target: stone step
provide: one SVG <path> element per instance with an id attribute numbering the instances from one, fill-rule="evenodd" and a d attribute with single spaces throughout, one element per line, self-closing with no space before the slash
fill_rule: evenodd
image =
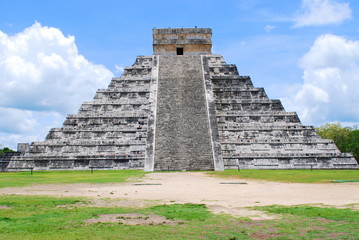
<path id="1" fill-rule="evenodd" d="M 239 139 L 227 138 L 223 138 L 223 141 L 221 141 L 221 144 L 232 144 L 236 145 L 257 144 L 292 144 L 296 143 L 305 144 L 332 144 L 334 140 L 328 139 L 322 139 L 318 137 L 315 137 L 311 138 L 280 138 L 276 139 L 272 138 L 264 139 L 257 138 L 256 140 L 255 138 L 249 139 Z"/>
<path id="2" fill-rule="evenodd" d="M 119 99 L 96 99 L 92 101 L 88 101 L 83 103 L 82 106 L 86 107 L 89 105 L 90 107 L 94 105 L 114 105 L 112 106 L 121 105 L 148 105 L 149 103 L 148 98 L 137 98 L 133 99 L 129 98 L 121 98 Z"/>
<path id="3" fill-rule="evenodd" d="M 128 140 L 129 139 L 123 140 L 119 139 L 115 141 L 116 140 L 110 139 L 102 140 L 96 140 L 76 139 L 65 139 L 67 140 L 57 141 L 53 141 L 49 140 L 44 142 L 33 142 L 33 146 L 128 146 L 133 145 L 131 146 L 140 145 L 144 145 L 147 143 L 144 141 L 136 140 L 132 141 Z"/>
<path id="4" fill-rule="evenodd" d="M 95 113 L 91 116 L 84 116 L 72 114 L 69 114 L 67 117 L 68 120 L 75 119 L 110 119 L 131 118 L 147 118 L 147 113 L 143 111 L 138 111 L 125 112 L 121 111 L 120 113 L 116 113 L 110 112 L 109 113 L 105 112 L 101 113 L 102 114 Z"/>
<path id="5" fill-rule="evenodd" d="M 281 101 L 276 99 L 246 99 L 240 98 L 236 99 L 232 99 L 218 98 L 220 99 L 216 99 L 215 102 L 217 104 L 243 104 L 241 105 L 248 104 L 252 105 L 255 104 L 261 105 L 276 104 L 281 104 Z"/>
<path id="6" fill-rule="evenodd" d="M 92 129 L 83 129 L 69 128 L 63 127 L 65 128 L 53 128 L 49 131 L 52 132 L 69 132 L 80 133 L 84 132 L 99 133 L 137 133 L 146 133 L 147 131 L 146 127 L 141 128 L 139 129 L 135 127 L 134 128 L 130 128 L 127 126 L 114 127 L 108 126 L 110 127 L 106 128 L 99 126 L 101 127 L 95 127 Z"/>
<path id="7" fill-rule="evenodd" d="M 247 102 L 241 103 L 242 102 L 235 103 L 236 100 L 230 100 L 234 102 L 232 103 L 229 101 L 222 100 L 221 102 L 215 102 L 215 105 L 217 110 L 222 112 L 227 111 L 233 111 L 248 112 L 252 113 L 259 112 L 280 111 L 284 111 L 284 108 L 280 102 L 274 102 L 276 101 L 265 103 L 245 103 Z"/>
<path id="8" fill-rule="evenodd" d="M 240 153 L 236 155 L 230 156 L 225 156 L 222 158 L 227 159 L 245 159 L 266 158 L 287 158 L 291 159 L 296 158 L 311 158 L 315 157 L 324 158 L 349 158 L 349 159 L 353 156 L 350 154 L 337 152 L 325 153 L 270 153 L 253 152 L 249 153 Z"/>
<path id="9" fill-rule="evenodd" d="M 251 123 L 229 123 L 225 124 L 223 123 L 218 125 L 219 131 L 243 131 L 241 132 L 249 131 L 247 132 L 254 131 L 282 131 L 280 130 L 287 131 L 302 131 L 307 130 L 309 131 L 314 130 L 314 126 L 304 126 L 299 123 L 290 123 L 286 124 L 279 122 L 276 122 L 272 123 L 264 123 L 260 125 L 258 125 Z"/>

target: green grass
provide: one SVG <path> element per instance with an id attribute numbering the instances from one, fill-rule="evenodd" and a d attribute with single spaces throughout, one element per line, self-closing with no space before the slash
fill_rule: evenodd
<path id="1" fill-rule="evenodd" d="M 113 183 L 124 182 L 131 178 L 139 178 L 143 177 L 146 173 L 141 170 L 95 170 L 92 174 L 89 169 L 88 171 L 35 171 L 32 176 L 29 172 L 0 172 L 0 188 L 7 187 L 14 187 L 31 185 L 40 184 L 49 184 L 86 183 Z"/>
<path id="2" fill-rule="evenodd" d="M 208 172 L 208 174 L 225 178 L 251 179 L 283 182 L 300 183 L 326 183 L 331 182 L 335 180 L 359 180 L 359 170 L 301 170 L 258 170 L 247 169 L 243 170 L 226 170 L 222 172 Z"/>
<path id="3" fill-rule="evenodd" d="M 95 170 L 92 175 L 90 170 L 87 171 L 35 171 L 32 176 L 29 172 L 0 172 L 0 188 L 7 187 L 12 187 L 51 183 L 55 184 L 72 183 L 106 183 L 125 182 L 132 178 L 142 178 L 146 173 L 141 170 Z M 210 175 L 226 178 L 251 179 L 285 182 L 308 183 L 324 183 L 336 180 L 355 180 L 359 179 L 359 170 L 285 170 L 226 170 L 222 172 L 206 172 Z"/>
<path id="4" fill-rule="evenodd" d="M 281 206 L 272 206 L 256 207 L 256 209 L 281 215 L 281 219 L 266 221 L 254 221 L 243 218 L 236 218 L 226 215 L 216 215 L 209 212 L 204 204 L 183 204 L 163 205 L 141 209 L 115 208 L 106 208 L 92 207 L 88 204 L 86 199 L 78 198 L 61 198 L 37 196 L 2 195 L 0 199 L 0 206 L 5 206 L 9 208 L 0 208 L 0 239 L 20 239 L 25 240 L 64 239 L 68 240 L 77 239 L 134 239 L 147 240 L 176 239 L 180 240 L 193 239 L 233 240 L 244 239 L 346 239 L 359 239 L 359 226 L 358 211 L 347 209 L 321 208 L 302 205 L 289 207 Z M 99 216 L 100 214 L 131 213 L 135 212 L 145 214 L 158 214 L 174 220 L 185 220 L 180 224 L 171 226 L 165 225 L 129 226 L 117 223 L 99 223 L 88 225 L 83 221 Z M 86 203 L 79 205 L 75 203 Z"/>
<path id="5" fill-rule="evenodd" d="M 10 196 L 0 196 L 0 205 L 7 205 L 10 209 L 0 209 L 0 239 L 20 239 L 34 239 L 38 240 L 45 239 L 149 239 L 228 239 L 233 236 L 241 237 L 237 239 L 250 239 L 244 234 L 236 231 L 236 226 L 231 226 L 232 230 L 221 229 L 229 221 L 221 216 L 217 217 L 207 211 L 207 208 L 203 205 L 189 204 L 181 205 L 179 204 L 159 206 L 143 209 L 106 208 L 90 207 L 55 207 L 59 205 L 72 204 L 85 201 L 84 199 L 44 197 L 34 196 L 20 196 L 12 195 Z M 87 225 L 84 220 L 93 218 L 101 214 L 128 213 L 134 212 L 149 214 L 157 214 L 165 216 L 171 219 L 185 220 L 186 222 L 175 226 L 161 225 L 135 226 L 129 226 L 117 223 L 100 223 Z M 191 216 L 191 212 L 196 213 Z"/>
<path id="6" fill-rule="evenodd" d="M 274 227 L 278 229 L 278 233 L 287 235 L 289 239 L 359 239 L 359 211 L 350 209 L 341 209 L 322 207 L 316 207 L 304 205 L 292 206 L 289 207 L 285 206 L 272 205 L 274 206 L 255 207 L 255 209 L 266 211 L 270 213 L 281 214 L 285 217 L 281 220 L 272 221 Z M 288 239 L 286 238 L 279 238 L 282 239 Z"/>
<path id="7" fill-rule="evenodd" d="M 189 204 L 180 204 L 164 205 L 156 206 L 151 208 L 152 211 L 159 215 L 165 216 L 168 219 L 175 219 L 189 221 L 196 220 L 203 221 L 206 219 L 208 219 L 211 214 L 210 213 L 207 209 L 207 207 L 203 204 L 193 204 L 187 203 Z"/>
<path id="8" fill-rule="evenodd" d="M 254 209 L 262 210 L 273 213 L 278 214 L 289 214 L 297 216 L 315 219 L 319 218 L 323 218 L 328 220 L 339 221 L 344 221 L 354 223 L 359 223 L 359 211 L 356 211 L 349 208 L 343 209 L 330 208 L 322 207 L 317 207 L 305 205 L 300 205 L 288 207 L 276 205 L 270 205 L 272 206 L 257 207 Z"/>

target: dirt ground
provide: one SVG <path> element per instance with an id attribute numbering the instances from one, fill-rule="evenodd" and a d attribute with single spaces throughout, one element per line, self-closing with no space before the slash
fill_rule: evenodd
<path id="1" fill-rule="evenodd" d="M 102 214 L 98 217 L 86 220 L 85 222 L 88 224 L 99 223 L 121 223 L 127 225 L 176 225 L 182 223 L 184 223 L 184 221 L 178 221 L 166 219 L 166 217 L 157 215 L 147 215 L 136 213 L 131 213 L 129 214 Z"/>
<path id="2" fill-rule="evenodd" d="M 256 211 L 247 209 L 246 207 L 270 205 L 274 204 L 285 205 L 310 204 L 316 205 L 321 204 L 339 207 L 349 204 L 354 204 L 357 208 L 359 205 L 359 182 L 345 183 L 311 184 L 297 183 L 285 183 L 261 181 L 232 179 L 223 179 L 210 176 L 200 172 L 178 172 L 166 173 L 153 173 L 147 174 L 145 178 L 125 183 L 91 184 L 64 184 L 58 185 L 48 184 L 23 187 L 4 188 L 0 189 L 0 194 L 42 195 L 61 196 L 74 196 L 87 197 L 91 199 L 93 205 L 98 206 L 114 207 L 118 206 L 131 207 L 142 207 L 161 204 L 182 203 L 189 203 L 206 204 L 210 210 L 216 213 L 225 213 L 237 216 L 244 216 L 259 220 L 276 218 L 273 216 L 269 216 L 263 213 Z"/>

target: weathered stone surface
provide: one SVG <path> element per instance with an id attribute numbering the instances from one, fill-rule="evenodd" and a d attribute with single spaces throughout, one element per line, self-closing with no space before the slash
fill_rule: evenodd
<path id="1" fill-rule="evenodd" d="M 169 28 L 167 29 L 153 29 L 153 50 L 155 55 L 190 55 L 211 54 L 212 43 L 211 38 L 212 34 L 212 30 L 208 28 L 185 28 L 175 29 Z M 181 50 L 181 54 L 178 54 L 178 50 Z"/>
<path id="2" fill-rule="evenodd" d="M 205 59 L 208 63 L 215 99 L 217 122 L 225 168 L 231 168 L 278 169 L 305 168 L 359 168 L 356 162 L 350 154 L 341 154 L 332 141 L 321 139 L 315 132 L 314 127 L 302 125 L 296 113 L 285 111 L 280 101 L 269 99 L 263 88 L 255 88 L 250 78 L 246 76 L 239 76 L 236 66 L 226 64 L 222 56 L 218 55 L 206 55 Z"/>
<path id="3" fill-rule="evenodd" d="M 134 65 L 125 69 L 122 77 L 112 79 L 107 89 L 98 90 L 93 100 L 89 102 L 84 102 L 80 108 L 78 114 L 68 115 L 61 128 L 55 128 L 50 131 L 44 142 L 36 142 L 31 144 L 27 152 L 20 157 L 14 157 L 8 166 L 8 170 L 19 170 L 27 168 L 44 169 L 87 169 L 91 168 L 110 169 L 122 169 L 135 168 L 140 169 L 144 167 L 145 151 L 146 153 L 148 119 L 151 113 L 152 102 L 150 101 L 151 87 L 156 80 L 153 76 L 152 69 L 156 67 L 154 55 L 147 57 L 138 57 Z"/>
<path id="4" fill-rule="evenodd" d="M 157 102 L 157 113 L 155 155 L 154 170 L 214 170 L 214 164 L 207 110 L 202 68 L 201 60 L 201 56 L 160 56 L 159 80 Z"/>
<path id="5" fill-rule="evenodd" d="M 211 55 L 211 29 L 181 28 L 179 29 L 154 29 L 154 55 L 137 57 L 136 62 L 125 70 L 121 77 L 112 79 L 107 89 L 98 90 L 93 100 L 82 104 L 77 114 L 68 115 L 61 128 L 55 128 L 50 131 L 44 142 L 36 142 L 29 145 L 19 143 L 19 154 L 2 159 L 0 168 L 10 171 L 33 168 L 37 170 L 56 169 L 143 169 L 147 171 L 160 170 L 220 170 L 233 168 L 274 169 L 315 168 L 331 169 L 340 168 L 359 168 L 352 155 L 340 152 L 331 140 L 320 139 L 311 126 L 303 126 L 295 112 L 286 112 L 279 100 L 269 99 L 263 88 L 255 88 L 249 76 L 240 76 L 235 65 L 227 64 L 221 55 Z"/>

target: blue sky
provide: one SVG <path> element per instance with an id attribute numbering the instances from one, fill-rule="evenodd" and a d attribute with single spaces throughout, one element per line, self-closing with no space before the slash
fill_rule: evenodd
<path id="1" fill-rule="evenodd" d="M 357 105 L 359 101 L 359 1 L 349 0 L 298 0 L 284 1 L 270 0 L 186 1 L 147 1 L 79 0 L 45 1 L 39 0 L 25 1 L 0 0 L 0 109 L 0 145 L 15 148 L 17 142 L 42 141 L 51 127 L 61 127 L 63 121 L 68 113 L 76 113 L 82 102 L 91 100 L 98 88 L 106 88 L 113 76 L 119 76 L 122 68 L 133 64 L 137 55 L 152 55 L 152 28 L 198 27 L 213 28 L 213 53 L 223 55 L 227 63 L 236 64 L 241 75 L 250 75 L 256 87 L 264 87 L 271 99 L 281 99 L 287 111 L 297 111 L 304 125 L 319 126 L 327 122 L 338 122 L 351 126 L 359 123 L 359 109 Z"/>

